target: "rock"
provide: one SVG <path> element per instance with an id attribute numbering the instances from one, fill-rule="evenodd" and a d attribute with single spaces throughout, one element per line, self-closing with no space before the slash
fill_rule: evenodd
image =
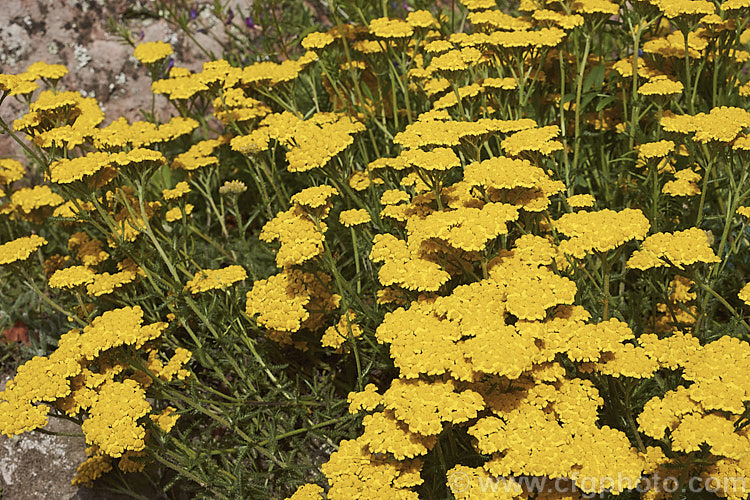
<path id="1" fill-rule="evenodd" d="M 72 486 L 71 481 L 75 474 L 77 467 L 85 458 L 85 441 L 83 437 L 52 436 L 39 433 L 26 433 L 12 438 L 0 437 L 0 483 L 2 483 L 2 494 L 4 499 L 73 499 L 96 498 L 90 490 Z M 71 422 L 52 419 L 45 430 L 71 434 L 80 433 L 80 427 Z"/>

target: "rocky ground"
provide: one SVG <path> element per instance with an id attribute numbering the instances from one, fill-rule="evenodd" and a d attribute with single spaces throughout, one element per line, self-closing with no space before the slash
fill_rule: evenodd
<path id="1" fill-rule="evenodd" d="M 206 57 L 191 41 L 164 21 L 147 15 L 148 0 L 1 0 L 0 5 L 0 73 L 20 73 L 35 61 L 66 65 L 70 73 L 61 81 L 67 90 L 79 90 L 86 95 L 96 97 L 104 108 L 109 122 L 120 116 L 133 120 L 140 118 L 140 110 L 151 107 L 150 79 L 132 56 L 132 49 L 107 30 L 110 16 L 142 41 L 167 41 L 175 48 L 175 64 L 195 70 L 200 68 Z M 14 438 L 0 437 L 0 497 L 10 500 L 41 499 L 112 499 L 120 497 L 103 492 L 74 487 L 70 484 L 77 467 L 85 458 L 85 443 L 82 437 L 53 436 L 39 433 L 27 433 Z M 188 2 L 196 8 L 195 26 L 215 27 L 222 22 L 209 10 L 210 0 Z M 0 158 L 12 157 L 25 162 L 22 150 L 7 136 L 0 134 Z M 0 116 L 8 123 L 21 116 L 24 105 L 9 98 L 0 107 Z M 54 432 L 80 435 L 80 428 L 69 422 L 52 419 L 47 429 Z M 193 37 L 206 49 L 220 55 L 220 45 L 208 35 L 196 32 Z M 232 1 L 246 11 L 251 0 Z M 169 110 L 168 103 L 159 99 L 157 109 Z M 0 388 L 5 386 L 9 373 L 0 380 Z"/>

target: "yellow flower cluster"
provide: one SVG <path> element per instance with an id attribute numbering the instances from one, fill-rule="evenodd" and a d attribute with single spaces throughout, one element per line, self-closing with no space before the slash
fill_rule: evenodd
<path id="1" fill-rule="evenodd" d="M 142 325 L 143 311 L 138 307 L 131 307 L 105 312 L 82 330 L 72 330 L 61 337 L 56 350 L 48 357 L 36 357 L 19 368 L 16 377 L 6 385 L 5 391 L 0 394 L 0 433 L 12 435 L 44 426 L 47 422 L 48 402 L 73 415 L 87 409 L 90 417 L 84 421 L 83 428 L 87 441 L 109 456 L 120 456 L 127 450 L 139 451 L 144 448 L 145 430 L 136 420 L 151 410 L 141 384 L 134 379 L 127 378 L 116 382 L 113 377 L 122 372 L 124 366 L 110 363 L 103 354 L 123 345 L 133 346 L 136 350 L 159 336 L 167 324 L 161 323 Z"/>
<path id="2" fill-rule="evenodd" d="M 165 59 L 173 53 L 172 46 L 164 42 L 150 42 L 142 43 L 135 47 L 133 55 L 137 59 L 142 63 L 147 65 L 150 64 L 154 64 Z"/>
<path id="3" fill-rule="evenodd" d="M 487 203 L 481 208 L 459 208 L 450 211 L 436 212 L 423 218 L 411 218 L 407 223 L 406 229 L 409 235 L 408 244 L 413 248 L 425 248 L 429 241 L 439 240 L 443 244 L 468 252 L 483 250 L 488 242 L 507 232 L 507 223 L 514 221 L 518 218 L 518 210 L 513 206 L 502 203 Z"/>
<path id="4" fill-rule="evenodd" d="M 639 209 L 627 209 L 617 212 L 607 209 L 594 212 L 578 212 L 564 215 L 554 223 L 554 229 L 571 238 L 560 243 L 560 251 L 577 259 L 582 259 L 585 255 L 595 252 L 607 252 L 615 249 L 633 239 L 644 239 L 649 230 L 651 224 Z"/>
<path id="5" fill-rule="evenodd" d="M 126 451 L 141 451 L 145 446 L 145 429 L 136 422 L 139 418 L 150 412 L 152 406 L 145 400 L 145 392 L 135 380 L 127 379 L 122 382 L 107 381 L 100 388 L 89 410 L 89 417 L 83 422 L 82 429 L 86 437 L 87 443 L 97 445 L 103 453 L 113 457 L 120 457 Z"/>
<path id="6" fill-rule="evenodd" d="M 353 209 L 349 210 L 343 211 L 339 214 L 339 220 L 341 224 L 347 227 L 351 227 L 367 223 L 371 221 L 371 218 L 367 210 L 363 209 Z"/>
<path id="7" fill-rule="evenodd" d="M 338 348 L 350 338 L 357 338 L 361 337 L 363 332 L 361 326 L 356 323 L 356 314 L 352 311 L 348 311 L 346 314 L 342 315 L 338 323 L 326 329 L 321 339 L 321 345 L 324 347 Z"/>
<path id="8" fill-rule="evenodd" d="M 47 240 L 40 236 L 36 235 L 32 235 L 18 238 L 0 245 L 0 265 L 3 265 L 26 260 L 37 250 L 42 246 L 47 244 Z"/>
<path id="9" fill-rule="evenodd" d="M 674 173 L 675 180 L 666 182 L 662 188 L 662 193 L 675 197 L 686 196 L 694 196 L 700 194 L 700 188 L 697 182 L 701 180 L 702 175 L 690 168 L 685 168 Z"/>
<path id="10" fill-rule="evenodd" d="M 224 125 L 229 125 L 233 122 L 246 124 L 250 120 L 262 118 L 271 113 L 271 108 L 256 99 L 246 96 L 244 90 L 240 88 L 231 88 L 224 91 L 222 95 L 214 100 L 213 104 L 215 109 L 214 114 Z"/>
<path id="11" fill-rule="evenodd" d="M 92 282 L 96 273 L 86 266 L 72 266 L 67 268 L 58 270 L 49 278 L 48 285 L 52 288 L 75 288 Z"/>
<path id="12" fill-rule="evenodd" d="M 65 201 L 60 195 L 52 191 L 48 185 L 38 185 L 30 188 L 22 188 L 13 192 L 10 199 L 11 208 L 16 211 L 26 215 L 30 215 L 48 207 L 55 207 L 60 205 Z"/>
<path id="13" fill-rule="evenodd" d="M 22 164 L 16 160 L 8 158 L 0 159 L 0 185 L 5 185 L 7 186 L 18 180 L 22 179 L 26 172 L 26 171 Z"/>
<path id="14" fill-rule="evenodd" d="M 449 279 L 450 275 L 436 263 L 421 257 L 418 253 L 412 252 L 408 249 L 406 242 L 388 234 L 380 234 L 375 236 L 372 249 L 369 258 L 374 262 L 383 264 L 378 273 L 379 282 L 384 286 L 396 285 L 410 290 L 421 291 L 435 291 Z"/>
<path id="15" fill-rule="evenodd" d="M 672 233 L 657 233 L 650 236 L 643 241 L 640 250 L 635 251 L 627 261 L 627 267 L 644 270 L 670 265 L 682 270 L 684 266 L 699 263 L 713 263 L 720 262 L 720 258 L 716 256 L 709 244 L 708 236 L 703 230 L 694 227 L 689 229 Z"/>
<path id="16" fill-rule="evenodd" d="M 246 154 L 256 153 L 268 149 L 270 140 L 274 140 L 287 149 L 286 156 L 289 172 L 302 172 L 317 168 L 324 168 L 326 164 L 352 144 L 354 140 L 353 136 L 366 129 L 362 123 L 347 116 L 333 113 L 318 113 L 308 120 L 302 120 L 290 112 L 285 113 L 268 115 L 251 134 L 233 138 L 230 144 L 233 150 Z M 326 141 L 319 141 L 320 137 L 326 137 Z"/>
<path id="17" fill-rule="evenodd" d="M 184 181 L 180 181 L 174 188 L 170 189 L 166 189 L 162 191 L 162 196 L 165 201 L 169 201 L 181 198 L 181 197 L 190 192 L 190 188 L 188 183 Z"/>
<path id="18" fill-rule="evenodd" d="M 110 155 L 102 152 L 94 152 L 86 155 L 72 159 L 65 159 L 54 162 L 50 166 L 50 181 L 59 184 L 65 184 L 81 180 L 85 177 L 91 176 L 110 165 Z"/>
<path id="19" fill-rule="evenodd" d="M 136 273 L 129 270 L 126 270 L 111 274 L 107 272 L 99 273 L 93 275 L 92 281 L 87 284 L 86 289 L 87 294 L 96 297 L 112 293 L 117 289 L 125 285 L 134 281 L 136 277 Z"/>
<path id="20" fill-rule="evenodd" d="M 145 147 L 167 142 L 190 133 L 200 124 L 192 118 L 182 117 L 174 117 L 167 122 L 158 126 L 150 122 L 137 121 L 130 124 L 123 118 L 119 118 L 106 127 L 95 129 L 92 133 L 94 144 L 99 148 L 112 151 L 125 149 L 129 146 L 134 148 Z"/>
<path id="21" fill-rule="evenodd" d="M 225 289 L 236 282 L 241 281 L 247 278 L 247 273 L 240 265 L 233 265 L 217 270 L 204 270 L 200 271 L 189 281 L 185 284 L 185 290 L 189 291 L 193 294 L 197 294 L 212 290 Z"/>
<path id="22" fill-rule="evenodd" d="M 544 155 L 549 155 L 554 152 L 562 150 L 562 143 L 553 139 L 560 134 L 559 126 L 553 125 L 545 127 L 529 129 L 517 132 L 508 137 L 501 142 L 501 145 L 507 154 L 511 156 L 518 156 L 525 152 L 535 152 Z"/>
<path id="23" fill-rule="evenodd" d="M 325 237 L 327 226 L 323 221 L 313 218 L 302 206 L 295 204 L 288 210 L 279 214 L 263 226 L 259 236 L 262 241 L 271 242 L 278 240 L 280 247 L 276 254 L 276 262 L 278 267 L 283 268 L 301 264 L 314 258 L 323 253 Z"/>
<path id="24" fill-rule="evenodd" d="M 492 201 L 500 201 L 511 204 L 526 212 L 542 212 L 549 206 L 551 196 L 562 191 L 565 186 L 561 181 L 552 180 L 546 172 L 525 159 L 513 159 L 506 157 L 495 157 L 467 165 L 464 176 L 464 181 L 471 186 L 480 186 L 484 188 Z"/>
<path id="25" fill-rule="evenodd" d="M 330 293 L 327 286 L 331 278 L 322 274 L 314 275 L 300 270 L 287 268 L 265 280 L 256 281 L 251 290 L 247 292 L 246 313 L 250 316 L 257 316 L 256 321 L 287 343 L 291 343 L 290 334 L 303 329 L 315 330 L 321 327 L 325 314 L 338 306 L 341 297 Z"/>
<path id="26" fill-rule="evenodd" d="M 715 142 L 728 143 L 736 139 L 743 130 L 750 126 L 750 112 L 740 108 L 732 107 L 713 108 L 709 113 L 699 113 L 695 115 L 677 115 L 665 113 L 661 120 L 661 125 L 665 131 L 686 134 L 693 134 L 693 138 L 696 142 L 703 143 Z"/>
<path id="27" fill-rule="evenodd" d="M 699 220 L 714 207 L 714 190 L 737 170 L 710 167 L 742 160 L 750 150 L 750 113 L 739 102 L 750 95 L 746 76 L 717 81 L 704 93 L 705 68 L 739 67 L 750 60 L 741 18 L 750 11 L 748 0 L 730 0 L 718 8 L 706 0 L 657 0 L 632 4 L 626 14 L 657 19 L 631 27 L 632 55 L 614 59 L 589 43 L 606 22 L 609 37 L 619 24 L 621 5 L 607 0 L 575 0 L 564 4 L 522 0 L 515 15 L 500 9 L 495 0 L 462 0 L 472 31 L 446 34 L 446 19 L 421 9 L 401 19 L 381 17 L 359 27 L 344 25 L 307 35 L 300 43 L 308 52 L 296 60 L 260 61 L 240 68 L 223 60 L 207 62 L 199 72 L 175 67 L 151 89 L 168 97 L 180 115 L 160 125 L 121 118 L 104 127 L 100 105 L 76 92 L 37 89 L 64 76 L 65 68 L 37 63 L 20 75 L 0 75 L 0 92 L 27 101 L 30 111 L 13 124 L 49 162 L 48 184 L 13 189 L 27 172 L 16 160 L 0 160 L 1 216 L 13 234 L 31 234 L 51 213 L 73 228 L 65 255 L 50 255 L 44 265 L 50 288 L 86 292 L 91 303 L 79 303 L 77 321 L 113 303 L 134 305 L 102 313 L 83 328 L 65 333 L 53 354 L 28 361 L 0 395 L 0 431 L 10 435 L 43 426 L 51 409 L 86 418 L 82 427 L 90 448 L 75 481 L 86 485 L 117 463 L 123 471 L 143 468 L 149 432 L 176 426 L 178 412 L 147 392 L 165 382 L 189 378 L 190 351 L 172 344 L 169 355 L 158 348 L 166 323 L 143 324 L 144 311 L 134 303 L 155 284 L 172 282 L 188 261 L 201 270 L 164 300 L 173 327 L 190 330 L 192 321 L 177 312 L 197 303 L 189 296 L 226 288 L 248 277 L 244 267 L 204 259 L 245 256 L 234 247 L 219 248 L 214 231 L 259 239 L 274 250 L 277 274 L 255 281 L 246 295 L 245 320 L 279 344 L 304 347 L 311 336 L 339 354 L 353 350 L 358 364 L 385 343 L 397 374 L 387 373 L 348 398 L 350 412 L 367 411 L 359 438 L 342 442 L 322 468 L 331 488 L 305 485 L 290 498 L 417 498 L 423 463 L 435 462 L 452 432 L 466 433 L 470 466 L 459 463 L 447 472 L 471 479 L 468 490 L 448 484 L 456 498 L 484 498 L 476 486 L 497 477 L 509 478 L 500 497 L 554 499 L 556 495 L 527 491 L 512 477 L 558 478 L 586 493 L 620 493 L 650 474 L 689 463 L 703 474 L 748 475 L 748 431 L 736 426 L 750 397 L 746 371 L 750 345 L 733 337 L 697 336 L 713 329 L 703 283 L 678 275 L 645 300 L 636 335 L 631 329 L 623 288 L 613 297 L 621 270 L 720 262 L 702 228 L 648 235 L 651 225 L 697 208 L 689 199 L 667 199 L 701 194 Z M 0 244 L 0 265 L 26 261 L 48 241 L 36 234 Z M 134 54 L 154 74 L 173 52 L 167 43 L 145 43 Z M 601 407 L 622 395 L 627 432 L 606 426 Z M 593 316 L 581 304 L 601 304 L 579 284 L 599 276 L 588 270 L 601 262 L 603 307 Z M 655 395 L 637 416 L 639 381 L 669 370 L 679 372 L 646 384 Z M 593 183 L 580 182 L 594 155 L 611 154 Z M 606 257 L 634 240 L 643 241 L 626 262 Z M 725 231 L 721 251 L 741 249 L 741 231 Z M 604 203 L 653 209 L 651 222 L 639 208 L 585 210 Z M 164 260 L 152 269 L 148 262 L 109 262 L 124 255 Z M 293 99 L 303 85 L 311 90 L 314 110 Z M 593 135 L 616 146 L 591 149 L 586 140 Z M 203 240 L 214 246 L 207 255 L 187 252 Z M 644 171 L 628 172 L 624 162 L 649 169 L 646 183 L 638 183 Z M 223 306 L 219 293 L 196 304 Z M 642 437 L 660 441 L 661 448 L 643 446 Z M 736 298 L 750 304 L 750 284 Z M 730 303 L 721 302 L 723 308 L 744 323 Z M 723 495 L 740 499 L 740 490 L 720 490 Z M 220 128 L 198 127 L 207 116 Z M 164 263 L 173 278 L 160 278 Z"/>
<path id="28" fill-rule="evenodd" d="M 383 494 L 406 500 L 417 500 L 419 496 L 408 488 L 421 484 L 424 480 L 419 476 L 423 464 L 419 459 L 402 461 L 371 453 L 366 444 L 356 440 L 343 440 L 339 444 L 338 450 L 333 453 L 328 462 L 321 467 L 331 486 L 326 497 L 331 500 L 346 500 L 354 498 L 370 499 L 381 498 Z"/>
<path id="29" fill-rule="evenodd" d="M 377 18 L 369 22 L 369 30 L 377 37 L 386 39 L 411 37 L 413 30 L 412 26 L 404 20 L 396 18 Z"/>
<path id="30" fill-rule="evenodd" d="M 218 165 L 218 158 L 211 155 L 217 147 L 221 145 L 222 141 L 218 139 L 211 139 L 198 142 L 192 146 L 188 151 L 177 156 L 173 161 L 171 166 L 176 169 L 178 168 L 190 171 L 209 166 Z"/>

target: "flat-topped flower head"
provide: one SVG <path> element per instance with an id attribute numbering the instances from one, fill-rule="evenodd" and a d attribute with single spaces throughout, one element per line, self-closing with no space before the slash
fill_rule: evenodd
<path id="1" fill-rule="evenodd" d="M 532 14 L 532 19 L 533 19 L 544 26 L 556 26 L 565 30 L 570 30 L 583 25 L 584 21 L 583 15 L 575 14 L 568 14 L 546 9 L 535 9 Z"/>
<path id="2" fill-rule="evenodd" d="M 19 161 L 9 158 L 0 159 L 0 185 L 8 185 L 23 178 L 26 172 L 25 168 L 23 166 Z"/>
<path id="3" fill-rule="evenodd" d="M 47 244 L 47 240 L 40 236 L 36 235 L 32 235 L 15 239 L 0 245 L 0 265 L 9 264 L 15 262 L 23 261 L 29 258 L 31 254 L 37 250 L 42 246 Z"/>
<path id="4" fill-rule="evenodd" d="M 588 194 L 579 194 L 568 197 L 566 200 L 568 204 L 571 208 L 586 208 L 591 207 L 595 204 L 595 199 L 592 195 Z"/>
<path id="5" fill-rule="evenodd" d="M 700 143 L 708 143 L 713 142 L 732 143 L 746 128 L 750 127 L 750 112 L 744 109 L 735 107 L 718 107 L 713 109 L 708 113 L 699 113 L 695 115 L 677 115 L 665 112 L 661 120 L 661 125 L 665 131 L 686 134 L 694 134 L 694 140 Z"/>
<path id="6" fill-rule="evenodd" d="M 706 15 L 713 14 L 717 11 L 713 3 L 705 0 L 652 0 L 663 12 L 666 17 L 670 19 L 674 19 L 689 22 L 697 20 Z"/>
<path id="7" fill-rule="evenodd" d="M 56 64 L 49 64 L 43 61 L 39 61 L 32 64 L 27 68 L 26 73 L 34 78 L 39 78 L 54 81 L 58 80 L 68 74 L 68 70 L 64 65 Z"/>
<path id="8" fill-rule="evenodd" d="M 131 271 L 121 271 L 116 273 L 112 274 L 106 272 L 94 275 L 93 281 L 87 284 L 86 290 L 87 294 L 96 297 L 112 293 L 125 285 L 134 281 L 136 277 L 136 273 Z"/>
<path id="9" fill-rule="evenodd" d="M 650 236 L 643 241 L 640 250 L 635 251 L 627 262 L 627 267 L 643 270 L 660 267 L 673 266 L 683 270 L 686 265 L 698 263 L 715 263 L 721 260 L 713 251 L 710 246 L 707 234 L 699 228 L 694 227 L 689 229 L 672 233 L 657 233 Z"/>
<path id="10" fill-rule="evenodd" d="M 173 48 L 167 43 L 158 41 L 156 42 L 148 42 L 139 44 L 135 49 L 133 54 L 142 64 L 147 65 L 154 64 L 164 60 L 169 56 L 173 54 Z"/>
<path id="11" fill-rule="evenodd" d="M 727 0 L 720 5 L 720 9 L 725 12 L 732 13 L 739 11 L 745 11 L 750 10 L 750 2 L 747 0 Z"/>
<path id="12" fill-rule="evenodd" d="M 92 152 L 87 155 L 70 159 L 64 159 L 53 162 L 50 166 L 50 181 L 59 184 L 68 184 L 73 182 L 82 180 L 86 177 L 92 176 L 104 168 L 110 166 L 110 155 L 105 152 Z"/>
<path id="13" fill-rule="evenodd" d="M 617 212 L 607 209 L 595 212 L 578 212 L 566 214 L 553 223 L 555 229 L 570 238 L 561 242 L 559 246 L 562 252 L 579 259 L 592 252 L 606 252 L 612 250 L 633 239 L 644 239 L 650 227 L 650 222 L 639 209 L 627 209 Z"/>
<path id="14" fill-rule="evenodd" d="M 496 0 L 461 0 L 461 4 L 469 10 L 472 11 L 490 9 L 497 7 L 497 3 Z"/>
<path id="15" fill-rule="evenodd" d="M 415 28 L 421 28 L 423 29 L 432 27 L 437 25 L 437 22 L 433 16 L 432 13 L 427 10 L 417 10 L 409 13 L 406 18 L 406 22 Z"/>
<path id="16" fill-rule="evenodd" d="M 531 31 L 522 30 L 516 31 L 502 31 L 498 30 L 491 33 L 488 37 L 488 42 L 504 52 L 523 52 L 537 49 L 552 48 L 557 46 L 565 39 L 566 35 L 565 31 L 555 27 Z"/>
<path id="17" fill-rule="evenodd" d="M 638 88 L 638 93 L 645 96 L 657 96 L 672 97 L 681 94 L 684 88 L 682 83 L 677 81 L 672 80 L 667 77 L 656 77 L 645 83 Z"/>
<path id="18" fill-rule="evenodd" d="M 509 156 L 518 156 L 522 153 L 527 152 L 536 152 L 545 155 L 549 155 L 554 152 L 563 150 L 562 143 L 554 139 L 560 134 L 560 128 L 555 125 L 545 127 L 528 129 L 517 132 L 502 141 L 501 145 Z"/>
<path id="19" fill-rule="evenodd" d="M 656 142 L 644 143 L 638 147 L 638 157 L 642 160 L 646 160 L 656 158 L 663 158 L 673 154 L 675 150 L 675 146 L 674 142 L 667 140 L 662 140 Z"/>
<path id="20" fill-rule="evenodd" d="M 675 197 L 684 196 L 694 196 L 700 194 L 700 188 L 697 182 L 701 180 L 702 175 L 690 168 L 687 168 L 674 173 L 675 180 L 666 182 L 662 189 L 662 193 Z"/>
<path id="21" fill-rule="evenodd" d="M 11 195 L 11 204 L 24 213 L 30 214 L 36 210 L 47 207 L 56 207 L 64 203 L 65 200 L 59 195 L 51 190 L 48 185 L 38 185 L 31 188 L 23 188 L 16 191 Z"/>
<path id="22" fill-rule="evenodd" d="M 439 147 L 427 151 L 420 149 L 412 149 L 402 152 L 401 155 L 406 161 L 416 168 L 429 171 L 443 171 L 462 166 L 461 165 L 460 159 L 451 148 Z"/>
<path id="23" fill-rule="evenodd" d="M 343 211 L 339 214 L 339 222 L 346 227 L 352 227 L 370 222 L 371 218 L 367 210 L 363 209 L 353 209 L 349 210 Z"/>
<path id="24" fill-rule="evenodd" d="M 482 59 L 482 53 L 474 47 L 467 47 L 462 49 L 455 49 L 442 54 L 433 58 L 430 63 L 427 69 L 432 72 L 436 71 L 448 73 L 463 71 L 476 64 Z"/>
<path id="25" fill-rule="evenodd" d="M 65 288 L 70 289 L 90 283 L 94 280 L 95 272 L 85 266 L 72 266 L 67 268 L 56 271 L 49 279 L 48 285 L 52 288 Z"/>
<path id="26" fill-rule="evenodd" d="M 3 94 L 11 96 L 27 96 L 39 89 L 39 85 L 32 79 L 23 78 L 21 75 L 9 74 L 0 74 L 0 94 Z M 19 129 L 14 127 L 17 131 Z"/>
<path id="27" fill-rule="evenodd" d="M 478 27 L 500 30 L 515 31 L 529 30 L 533 27 L 529 21 L 506 13 L 500 10 L 483 10 L 469 13 L 468 18 L 471 23 Z"/>
<path id="28" fill-rule="evenodd" d="M 325 207 L 329 202 L 332 197 L 339 194 L 337 189 L 331 186 L 323 185 L 314 187 L 307 188 L 292 196 L 290 201 L 300 206 L 311 209 L 315 209 Z"/>
<path id="29" fill-rule="evenodd" d="M 373 19 L 369 24 L 370 32 L 377 37 L 387 39 L 398 39 L 411 37 L 413 33 L 413 28 L 411 24 L 401 19 L 384 17 L 382 18 Z"/>
<path id="30" fill-rule="evenodd" d="M 180 181 L 174 188 L 170 189 L 166 189 L 162 191 L 162 198 L 166 201 L 170 201 L 178 199 L 182 197 L 186 194 L 190 192 L 190 188 L 189 184 L 185 181 Z"/>
<path id="31" fill-rule="evenodd" d="M 308 50 L 315 50 L 322 49 L 335 41 L 334 37 L 330 33 L 324 32 L 314 32 L 309 34 L 303 39 L 301 43 L 302 47 Z"/>
<path id="32" fill-rule="evenodd" d="M 185 284 L 185 290 L 190 291 L 193 295 L 211 290 L 225 289 L 237 282 L 247 278 L 247 273 L 240 265 L 233 265 L 217 270 L 204 270 L 200 271 L 189 281 Z"/>
<path id="33" fill-rule="evenodd" d="M 573 3 L 572 10 L 574 12 L 584 16 L 597 15 L 605 15 L 610 16 L 617 15 L 619 11 L 618 5 L 607 0 L 578 0 Z"/>

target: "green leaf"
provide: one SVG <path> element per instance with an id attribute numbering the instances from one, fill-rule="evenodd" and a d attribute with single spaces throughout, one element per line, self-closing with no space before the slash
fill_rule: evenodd
<path id="1" fill-rule="evenodd" d="M 598 112 L 610 106 L 613 102 L 617 101 L 617 96 L 608 95 L 607 96 L 599 100 L 596 107 L 596 111 Z M 600 93 L 600 97 L 602 96 Z"/>
<path id="2" fill-rule="evenodd" d="M 606 69 L 604 64 L 599 64 L 591 69 L 584 79 L 583 86 L 583 91 L 586 92 L 590 91 L 593 87 L 597 91 L 601 90 L 603 83 Z"/>

